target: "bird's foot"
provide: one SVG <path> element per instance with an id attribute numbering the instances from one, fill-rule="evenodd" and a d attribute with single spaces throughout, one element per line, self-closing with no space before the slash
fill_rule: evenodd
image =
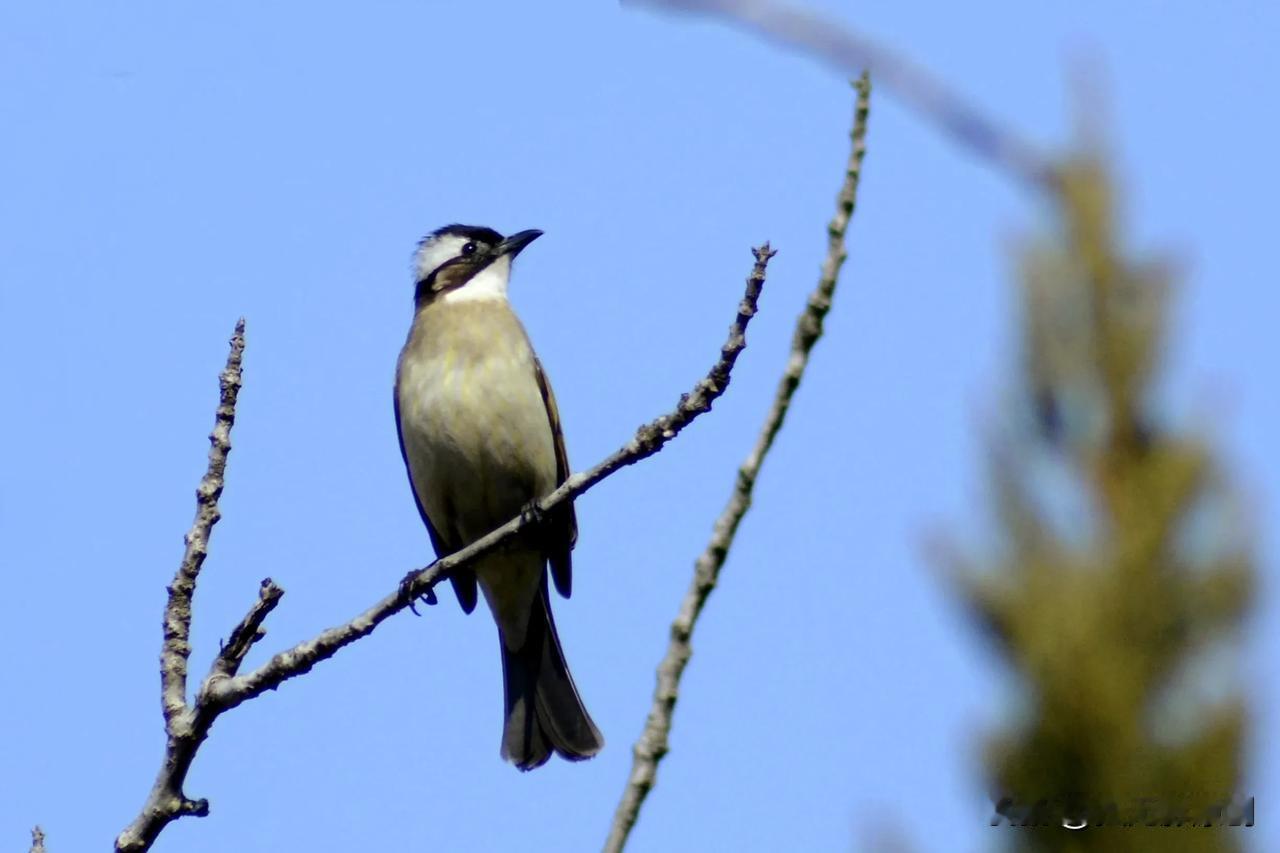
<path id="1" fill-rule="evenodd" d="M 412 594 L 413 581 L 421 574 L 421 570 L 412 570 L 400 582 L 399 591 L 400 599 L 406 601 L 410 610 L 416 615 L 421 616 L 414 605 L 416 600 L 420 599 L 429 606 L 435 606 L 439 601 L 432 587 L 417 595 Z"/>
<path id="2" fill-rule="evenodd" d="M 525 504 L 521 509 L 520 516 L 522 523 L 526 525 L 541 526 L 544 522 L 545 518 L 545 514 L 541 508 L 537 499 L 534 499 Z"/>

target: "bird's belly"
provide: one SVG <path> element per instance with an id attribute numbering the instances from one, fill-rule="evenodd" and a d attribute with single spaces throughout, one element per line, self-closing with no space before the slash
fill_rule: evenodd
<path id="1" fill-rule="evenodd" d="M 449 364 L 446 359 L 434 359 L 403 375 L 400 392 L 401 426 L 416 490 L 433 524 L 450 540 L 468 543 L 515 516 L 525 504 L 552 490 L 555 484 L 555 459 L 549 421 L 530 363 L 501 359 L 478 360 L 465 365 Z"/>

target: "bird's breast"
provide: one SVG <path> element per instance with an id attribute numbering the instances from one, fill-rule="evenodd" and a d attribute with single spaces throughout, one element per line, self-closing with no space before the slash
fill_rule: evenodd
<path id="1" fill-rule="evenodd" d="M 515 515 L 525 503 L 550 491 L 555 485 L 555 458 L 549 420 L 536 377 L 533 352 L 517 323 L 475 323 L 416 323 L 400 359 L 396 391 L 400 411 L 402 435 L 414 485 L 433 524 L 470 541 Z"/>

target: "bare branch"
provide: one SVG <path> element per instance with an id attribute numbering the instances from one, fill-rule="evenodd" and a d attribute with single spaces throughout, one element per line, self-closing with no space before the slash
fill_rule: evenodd
<path id="1" fill-rule="evenodd" d="M 266 618 L 284 595 L 284 590 L 273 582 L 269 577 L 261 582 L 258 600 L 250 611 L 233 630 L 213 664 L 207 681 L 212 682 L 220 678 L 234 677 L 253 644 L 265 636 L 265 630 L 262 625 Z M 202 690 L 208 690 L 207 684 L 202 686 Z"/>
<path id="2" fill-rule="evenodd" d="M 234 422 L 237 397 L 242 381 L 241 365 L 244 348 L 244 321 L 242 317 L 235 326 L 225 367 L 220 376 L 220 402 L 216 411 L 214 428 L 209 437 L 211 445 L 206 472 L 196 491 L 197 507 L 192 527 L 185 537 L 185 552 L 172 584 L 168 588 L 169 595 L 164 617 L 164 637 L 161 662 L 161 695 L 167 734 L 173 737 L 176 723 L 186 711 L 187 662 L 191 651 L 189 640 L 192 600 L 197 580 L 207 553 L 212 528 L 220 518 L 218 500 L 223 490 L 226 462 L 230 447 L 230 433 Z"/>
<path id="3" fill-rule="evenodd" d="M 196 491 L 197 507 L 193 525 L 185 537 L 185 552 L 172 584 L 168 587 L 168 599 L 164 616 L 164 636 L 161 659 L 161 696 L 167 739 L 165 759 L 139 816 L 116 838 L 117 851 L 146 851 L 166 824 L 184 814 L 207 814 L 207 801 L 191 801 L 182 793 L 182 784 L 196 750 L 209 731 L 203 715 L 186 703 L 192 601 L 198 577 L 208 552 L 211 530 L 220 518 L 218 502 L 222 492 L 238 393 L 242 384 L 242 361 L 245 344 L 245 323 L 242 317 L 235 326 L 224 371 L 220 375 L 220 400 L 215 415 L 207 469 Z"/>
<path id="4" fill-rule="evenodd" d="M 196 695 L 195 705 L 174 715 L 181 725 L 172 724 L 165 760 L 144 810 L 116 840 L 116 851 L 146 851 L 167 824 L 186 814 L 207 815 L 207 800 L 187 800 L 181 788 L 198 749 L 218 715 L 303 673 L 375 629 L 381 622 L 410 606 L 414 599 L 426 594 L 452 571 L 468 564 L 536 521 L 527 513 L 513 519 L 462 550 L 411 573 L 401 583 L 400 588 L 343 625 L 328 630 L 273 657 L 259 668 L 242 676 L 235 674 L 252 645 L 263 635 L 262 623 L 283 595 L 283 590 L 269 579 L 263 581 L 258 600 L 233 631 Z M 702 413 L 726 390 L 736 358 L 745 347 L 745 330 L 756 312 L 769 260 L 775 253 L 767 243 L 753 251 L 755 263 L 719 359 L 689 393 L 682 395 L 674 410 L 641 427 L 626 445 L 589 470 L 572 476 L 537 504 L 544 514 L 583 493 L 613 473 L 654 454 Z M 240 351 L 232 344 L 237 366 L 244 341 L 240 336 Z M 190 591 L 184 601 L 189 625 Z M 185 677 L 186 654 L 182 655 L 182 669 Z M 216 519 L 216 493 L 212 494 Z M 224 406 L 219 408 L 220 425 Z"/>
<path id="5" fill-rule="evenodd" d="M 698 13 L 728 21 L 772 42 L 801 51 L 833 66 L 845 74 L 857 74 L 864 70 L 964 147 L 1038 190 L 1058 191 L 1058 177 L 1052 163 L 1025 140 L 986 117 L 942 81 L 892 51 L 822 15 L 767 0 L 623 0 L 629 3 L 675 12 Z"/>
<path id="6" fill-rule="evenodd" d="M 632 770 L 618 806 L 604 848 L 607 853 L 620 853 L 624 848 L 645 798 L 656 783 L 657 765 L 666 754 L 680 680 L 692 654 L 691 637 L 698 618 L 717 581 L 739 525 L 750 506 L 754 485 L 762 463 L 781 427 L 808 362 L 810 351 L 823 332 L 823 320 L 830 308 L 840 269 L 845 259 L 845 233 L 854 209 L 864 153 L 870 90 L 869 77 L 864 73 L 856 84 L 858 95 L 852 134 L 852 148 L 835 214 L 828 227 L 829 247 L 818 282 L 796 324 L 789 357 L 771 407 L 753 448 L 739 470 L 731 498 L 715 523 L 711 540 L 695 564 L 694 577 L 671 627 L 668 649 L 658 668 L 653 703 L 642 734 L 634 746 Z"/>

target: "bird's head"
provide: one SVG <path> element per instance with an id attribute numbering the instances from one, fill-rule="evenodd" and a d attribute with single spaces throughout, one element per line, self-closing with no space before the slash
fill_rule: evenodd
<path id="1" fill-rule="evenodd" d="M 421 304 L 439 299 L 450 301 L 505 299 L 512 260 L 530 243 L 543 233 L 537 229 L 524 230 L 505 238 L 495 230 L 486 227 L 452 224 L 434 231 L 421 241 L 414 256 L 413 267 L 416 280 L 416 301 Z"/>

